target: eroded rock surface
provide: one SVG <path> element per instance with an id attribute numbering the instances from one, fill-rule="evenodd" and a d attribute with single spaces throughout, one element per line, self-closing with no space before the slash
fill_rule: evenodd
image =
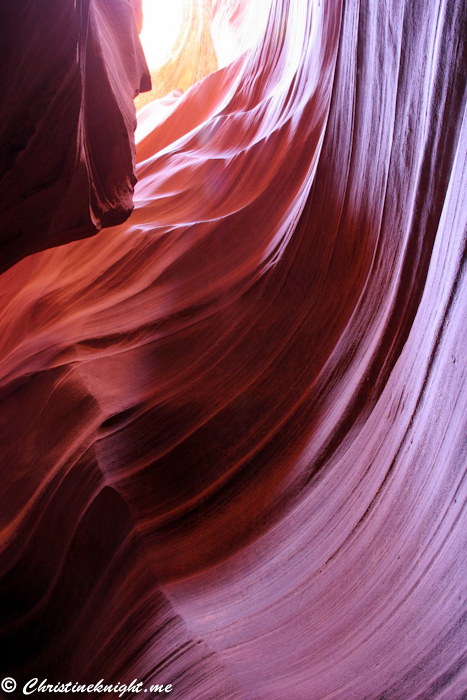
<path id="1" fill-rule="evenodd" d="M 217 70 L 182 94 L 176 93 L 143 108 L 139 115 L 136 208 L 129 220 L 94 237 L 28 257 L 0 277 L 0 409 L 3 466 L 0 499 L 4 616 L 0 633 L 9 643 L 0 671 L 23 681 L 30 677 L 131 682 L 135 677 L 172 682 L 174 699 L 462 700 L 467 686 L 466 465 L 467 406 L 466 343 L 467 124 L 466 119 L 467 40 L 465 3 L 455 0 L 344 0 L 276 0 L 256 4 L 216 1 L 211 35 L 215 48 L 234 31 L 249 37 L 224 53 Z M 94 162 L 106 171 L 105 155 L 97 149 Z"/>
<path id="2" fill-rule="evenodd" d="M 0 14 L 2 57 L 0 76 L 1 113 L 0 132 L 0 270 L 5 269 L 29 253 L 91 235 L 103 227 L 123 222 L 132 211 L 134 186 L 136 181 L 134 170 L 134 131 L 136 122 L 133 98 L 142 90 L 150 89 L 150 79 L 138 36 L 132 8 L 128 0 L 49 0 L 39 3 L 32 0 L 19 0 L 13 3 L 2 3 Z"/>

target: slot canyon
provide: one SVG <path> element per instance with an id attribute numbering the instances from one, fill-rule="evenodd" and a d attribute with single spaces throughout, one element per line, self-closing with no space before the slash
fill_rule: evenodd
<path id="1" fill-rule="evenodd" d="M 467 6 L 464 0 L 172 0 L 5 0 L 0 6 L 0 431 L 2 487 L 0 491 L 0 674 L 2 698 L 20 698 L 28 680 L 91 685 L 80 697 L 137 697 L 133 690 L 93 692 L 92 683 L 125 684 L 162 685 L 174 700 L 462 700 L 467 698 Z M 58 697 L 50 686 L 39 696 Z"/>

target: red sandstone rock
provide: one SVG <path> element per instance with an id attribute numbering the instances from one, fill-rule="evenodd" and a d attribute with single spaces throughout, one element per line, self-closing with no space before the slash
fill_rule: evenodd
<path id="1" fill-rule="evenodd" d="M 123 222 L 133 209 L 134 169 L 134 129 L 136 125 L 133 98 L 141 90 L 151 89 L 148 73 L 128 0 L 49 0 L 42 2 L 19 0 L 14 3 L 3 3 L 0 12 L 2 59 L 0 78 L 1 109 L 0 140 L 0 271 L 32 252 L 91 235 L 103 227 Z"/>
<path id="2" fill-rule="evenodd" d="M 273 0 L 270 15 L 258 0 L 259 41 L 220 63 L 221 68 L 182 95 L 175 93 L 139 112 L 136 208 L 129 220 L 94 237 L 31 256 L 0 276 L 0 423 L 3 463 L 0 516 L 4 656 L 0 657 L 0 672 L 23 682 L 33 676 L 62 680 L 130 682 L 136 677 L 174 684 L 173 699 L 324 700 L 462 700 L 467 686 L 466 577 L 466 331 L 467 133 L 466 110 L 467 42 L 465 4 L 457 0 L 359 0 Z M 246 3 L 216 2 L 213 46 L 235 26 L 254 36 Z"/>

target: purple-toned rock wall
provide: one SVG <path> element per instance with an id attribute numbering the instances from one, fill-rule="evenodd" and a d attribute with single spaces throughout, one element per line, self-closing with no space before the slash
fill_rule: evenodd
<path id="1" fill-rule="evenodd" d="M 467 453 L 467 243 L 467 5 L 459 0 L 260 0 L 213 2 L 212 46 L 227 46 L 228 37 L 243 36 L 221 68 L 187 90 L 146 105 L 138 115 L 135 207 L 130 219 L 95 236 L 28 256 L 0 276 L 0 425 L 3 463 L 0 502 L 2 596 L 0 673 L 22 684 L 35 677 L 56 682 L 171 684 L 175 700 L 461 700 L 467 693 L 466 457 Z M 112 101 L 101 85 L 101 71 L 116 64 L 107 33 L 112 26 L 128 52 L 115 15 L 96 5 L 88 21 L 87 49 L 100 40 L 104 51 L 88 54 L 83 109 L 76 110 L 86 146 L 85 173 L 95 185 L 82 208 L 78 194 L 65 206 L 73 182 L 57 182 L 64 206 L 42 191 L 54 220 L 94 216 L 103 223 L 114 223 L 129 212 L 132 188 L 129 102 Z M 59 98 L 60 119 L 36 141 L 25 132 L 25 151 L 79 158 L 60 146 L 77 138 L 66 113 L 72 103 Z M 129 60 L 108 75 L 114 95 L 137 90 L 140 73 Z M 66 93 L 66 80 L 81 82 L 60 58 L 55 89 Z M 25 204 L 20 213 L 32 240 L 44 230 Z M 104 114 L 106 122 L 121 121 L 121 139 L 95 125 Z M 8 244 L 19 258 L 28 251 L 17 240 Z M 40 83 L 25 73 L 25 96 Z M 17 83 L 7 95 L 7 105 L 23 94 Z M 69 50 L 55 37 L 53 57 Z M 20 201 L 2 189 L 14 212 Z"/>
<path id="2" fill-rule="evenodd" d="M 122 223 L 132 211 L 133 203 L 135 153 L 134 134 L 136 122 L 133 98 L 141 90 L 150 89 L 149 74 L 139 41 L 133 12 L 128 0 L 49 0 L 42 2 L 19 0 L 3 3 L 0 9 L 1 66 L 0 75 L 0 271 L 5 269 L 30 253 L 91 235 L 106 226 Z"/>

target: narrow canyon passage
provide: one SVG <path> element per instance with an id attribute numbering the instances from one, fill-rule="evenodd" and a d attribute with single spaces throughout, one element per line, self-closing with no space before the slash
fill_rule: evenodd
<path id="1" fill-rule="evenodd" d="M 432 700 L 462 700 L 467 694 L 466 456 L 467 6 L 459 0 L 196 0 L 173 4 L 173 29 L 163 12 L 152 20 L 167 23 L 151 53 L 150 15 L 137 0 L 48 1 L 41 18 L 32 0 L 20 0 L 15 8 L 1 9 L 6 61 L 2 69 L 0 279 L 0 427 L 3 488 L 0 493 L 1 673 L 19 685 L 8 697 L 21 697 L 23 684 L 31 677 L 55 682 L 171 684 L 171 697 L 182 700 Z"/>

